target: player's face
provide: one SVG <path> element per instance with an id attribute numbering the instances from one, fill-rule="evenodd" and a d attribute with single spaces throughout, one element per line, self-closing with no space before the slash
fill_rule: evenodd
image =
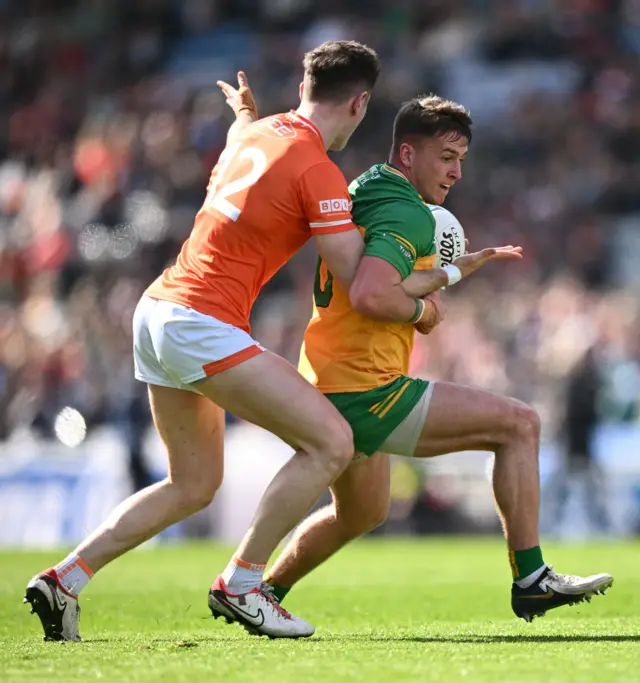
<path id="1" fill-rule="evenodd" d="M 364 92 L 349 102 L 345 108 L 345 126 L 329 148 L 330 151 L 339 151 L 345 148 L 350 138 L 365 117 L 370 97 L 369 92 Z"/>
<path id="2" fill-rule="evenodd" d="M 468 139 L 455 133 L 449 133 L 426 139 L 415 146 L 406 145 L 404 165 L 410 172 L 410 179 L 426 202 L 438 205 L 442 204 L 451 188 L 462 176 L 462 165 L 468 150 Z"/>

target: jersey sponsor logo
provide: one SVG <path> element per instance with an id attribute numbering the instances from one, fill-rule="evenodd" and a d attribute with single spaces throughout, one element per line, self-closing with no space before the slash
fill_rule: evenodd
<path id="1" fill-rule="evenodd" d="M 368 181 L 380 178 L 380 172 L 378 167 L 374 166 L 361 175 L 360 177 L 353 181 L 349 189 L 354 188 L 354 189 L 367 183 Z"/>
<path id="2" fill-rule="evenodd" d="M 341 213 L 350 212 L 353 203 L 350 200 L 342 198 L 334 198 L 336 199 L 319 200 L 319 207 L 320 213 L 325 214 Z"/>

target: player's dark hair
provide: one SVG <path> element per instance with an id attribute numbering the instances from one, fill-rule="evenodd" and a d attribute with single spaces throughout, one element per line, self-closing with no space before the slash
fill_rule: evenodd
<path id="1" fill-rule="evenodd" d="M 472 121 L 469 111 L 463 106 L 455 102 L 431 94 L 427 96 L 418 96 L 409 101 L 403 103 L 394 121 L 391 157 L 399 153 L 400 145 L 404 142 L 416 141 L 421 138 L 430 138 L 445 135 L 450 135 L 455 138 L 464 137 L 470 142 L 472 137 L 471 127 Z"/>
<path id="2" fill-rule="evenodd" d="M 331 102 L 340 103 L 366 90 L 370 91 L 376 83 L 380 68 L 378 56 L 374 50 L 367 46 L 354 41 L 328 41 L 305 54 L 303 61 L 305 73 L 308 77 L 310 87 L 306 97 L 312 102 Z"/>

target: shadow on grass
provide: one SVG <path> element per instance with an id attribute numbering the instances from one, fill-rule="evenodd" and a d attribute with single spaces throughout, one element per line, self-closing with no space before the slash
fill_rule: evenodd
<path id="1" fill-rule="evenodd" d="M 640 642 L 640 635 L 505 635 L 499 635 L 431 636 L 393 636 L 387 637 L 379 635 L 351 634 L 345 634 L 344 636 L 332 635 L 318 637 L 312 640 L 319 641 L 344 641 L 397 642 L 464 644 L 546 643 L 579 642 Z"/>
<path id="2" fill-rule="evenodd" d="M 629 643 L 640 642 L 640 635 L 504 635 L 424 636 L 390 636 L 347 633 L 321 635 L 308 639 L 301 639 L 297 642 L 307 642 L 311 644 L 345 642 L 377 643 L 392 642 L 396 643 L 453 644 L 498 644 L 555 643 L 608 642 Z M 84 645 L 127 643 L 139 649 L 151 649 L 157 645 L 172 645 L 178 648 L 194 648 L 200 645 L 212 645 L 232 642 L 239 643 L 238 637 L 218 635 L 200 636 L 182 641 L 169 637 L 134 640 L 126 638 L 91 638 L 83 641 Z M 265 638 L 258 641 L 265 644 L 278 641 L 279 639 L 270 640 Z"/>

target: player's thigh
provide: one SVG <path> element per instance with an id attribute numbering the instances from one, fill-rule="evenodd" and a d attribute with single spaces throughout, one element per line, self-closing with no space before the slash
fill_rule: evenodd
<path id="1" fill-rule="evenodd" d="M 167 452 L 169 463 L 169 476 L 172 481 L 179 482 L 198 480 L 204 481 L 214 489 L 218 487 L 222 479 L 223 469 L 223 447 L 225 418 L 224 411 L 204 396 L 189 391 L 148 384 L 151 410 L 155 426 Z"/>
<path id="2" fill-rule="evenodd" d="M 484 450 L 493 451 L 497 447 L 507 443 L 516 435 L 538 440 L 539 434 L 539 421 L 536 412 L 525 404 L 515 399 L 499 395 L 483 389 L 438 381 L 434 386 L 425 422 L 420 435 L 415 453 L 415 457 L 428 457 L 467 450 Z"/>
<path id="3" fill-rule="evenodd" d="M 350 427 L 334 406 L 314 387 L 302 377 L 292 365 L 282 358 L 268 351 L 264 352 L 228 369 L 195 383 L 194 387 L 217 404 L 236 416 L 259 426 L 275 434 L 294 448 L 305 450 L 314 450 L 330 446 L 342 451 L 354 451 Z"/>
<path id="4" fill-rule="evenodd" d="M 337 516 L 348 520 L 354 524 L 362 523 L 366 528 L 370 528 L 383 522 L 387 517 L 390 499 L 390 456 L 385 453 L 376 453 L 371 456 L 361 458 L 352 462 L 336 480 L 331 488 Z"/>

